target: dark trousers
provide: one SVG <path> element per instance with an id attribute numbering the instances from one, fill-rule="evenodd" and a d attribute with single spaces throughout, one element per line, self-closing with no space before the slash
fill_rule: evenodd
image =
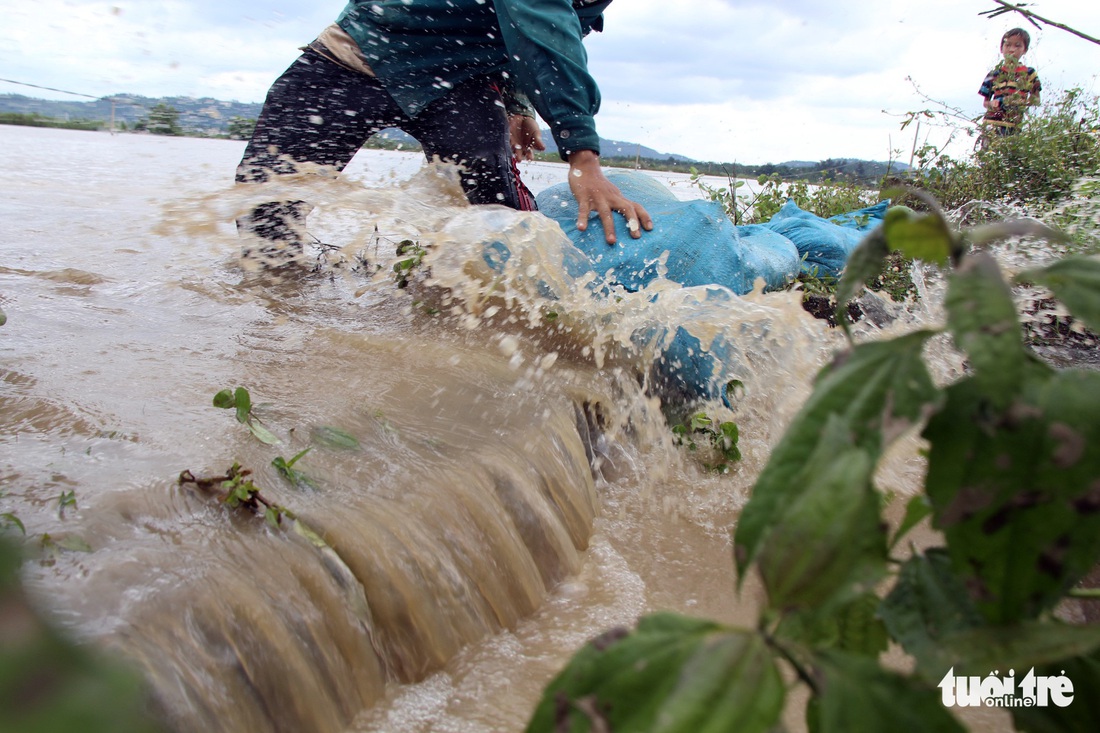
<path id="1" fill-rule="evenodd" d="M 273 175 L 296 173 L 295 163 L 307 162 L 342 170 L 370 137 L 384 128 L 398 127 L 419 141 L 428 160 L 434 157 L 461 165 L 460 181 L 471 204 L 499 204 L 518 209 L 533 209 L 533 199 L 519 180 L 510 146 L 507 116 L 495 83 L 487 77 L 479 77 L 457 86 L 413 118 L 404 113 L 376 78 L 344 68 L 308 48 L 271 87 L 235 177 L 240 183 L 265 182 Z M 292 260 L 301 246 L 299 234 L 310 206 L 300 201 L 264 203 L 238 225 L 274 245 L 267 254 Z"/>

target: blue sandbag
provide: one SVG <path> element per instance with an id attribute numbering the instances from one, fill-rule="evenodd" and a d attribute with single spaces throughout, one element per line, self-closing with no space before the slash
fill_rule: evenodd
<path id="1" fill-rule="evenodd" d="M 788 200 L 780 210 L 763 226 L 787 238 L 794 244 L 802 258 L 802 271 L 817 277 L 829 276 L 838 278 L 851 253 L 869 230 L 881 223 L 889 201 L 828 219 L 824 219 L 802 209 L 792 200 Z"/>
<path id="2" fill-rule="evenodd" d="M 841 226 L 853 228 L 865 233 L 871 231 L 884 221 L 886 212 L 890 205 L 891 201 L 887 199 L 875 204 L 850 212 L 831 217 L 827 220 Z"/>
<path id="3" fill-rule="evenodd" d="M 703 347 L 701 340 L 682 326 L 678 326 L 653 367 L 651 376 L 663 398 L 676 400 L 721 399 L 727 407 L 731 406 L 726 389 L 728 382 L 743 376 L 737 370 L 744 368 L 745 362 L 740 350 L 724 333 L 716 334 L 707 348 Z M 728 290 L 716 288 L 707 288 L 703 301 L 711 306 L 726 305 L 732 309 L 738 307 Z M 657 337 L 657 333 L 653 332 L 645 335 L 651 338 Z M 635 336 L 640 341 L 645 339 L 641 333 Z"/>
<path id="4" fill-rule="evenodd" d="M 594 270 L 610 285 L 618 285 L 630 291 L 640 290 L 657 278 L 662 265 L 667 279 L 686 286 L 721 285 L 738 294 L 750 292 L 758 278 L 763 278 L 767 288 L 782 288 L 798 273 L 799 255 L 792 242 L 762 226 L 736 227 L 726 215 L 720 204 L 703 200 L 680 201 L 663 185 L 648 175 L 632 171 L 608 171 L 606 175 L 626 197 L 644 206 L 654 219 L 654 229 L 638 239 L 631 238 L 624 217 L 615 214 L 617 246 L 606 245 L 602 224 L 594 213 L 585 232 L 576 228 L 578 206 L 567 184 L 559 184 L 546 189 L 536 197 L 540 212 L 556 220 L 573 244 L 590 259 Z"/>
<path id="5" fill-rule="evenodd" d="M 709 303 L 726 302 L 735 307 L 731 293 L 739 295 L 749 292 L 759 277 L 772 289 L 784 287 L 802 270 L 815 274 L 838 276 L 853 249 L 868 231 L 881 223 L 890 202 L 883 202 L 827 220 L 802 210 L 791 200 L 767 224 L 735 226 L 718 203 L 703 200 L 681 201 L 666 187 L 647 174 L 620 170 L 605 173 L 627 198 L 644 206 L 654 219 L 654 230 L 632 240 L 622 215 L 614 216 L 618 245 L 608 246 L 600 220 L 593 214 L 586 232 L 576 229 L 578 206 L 567 184 L 552 186 L 536 196 L 540 212 L 556 220 L 573 244 L 591 261 L 592 269 L 602 280 L 593 287 L 616 285 L 637 292 L 657 278 L 663 266 L 665 278 L 686 286 L 721 286 L 726 289 L 708 288 L 705 298 Z M 736 346 L 719 334 L 707 349 L 683 327 L 677 327 L 654 366 L 654 380 L 664 392 L 690 398 L 726 399 L 725 386 L 741 363 Z M 659 329 L 634 335 L 639 344 L 661 336 Z"/>

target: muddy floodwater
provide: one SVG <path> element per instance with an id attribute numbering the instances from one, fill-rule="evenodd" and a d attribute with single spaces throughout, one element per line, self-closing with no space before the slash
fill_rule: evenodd
<path id="1" fill-rule="evenodd" d="M 425 168 L 417 153 L 363 151 L 341 178 L 313 183 L 310 231 L 320 242 L 307 276 L 276 280 L 242 265 L 233 219 L 254 200 L 231 183 L 244 142 L 4 127 L 0 127 L 0 305 L 8 318 L 0 333 L 0 510 L 18 515 L 31 541 L 46 534 L 68 548 L 26 563 L 23 576 L 35 605 L 81 640 L 115 650 L 143 672 L 171 726 L 183 731 L 521 731 L 544 685 L 587 638 L 653 610 L 673 610 L 746 625 L 755 619 L 755 590 L 735 593 L 729 532 L 755 478 L 840 337 L 801 309 L 797 293 L 751 294 L 718 308 L 687 298 L 671 298 L 658 310 L 645 292 L 609 304 L 570 287 L 561 265 L 562 233 L 544 216 L 465 205 L 447 172 Z M 739 424 L 743 459 L 727 476 L 707 473 L 696 456 L 675 444 L 658 400 L 645 387 L 652 356 L 629 338 L 656 320 L 737 334 L 744 392 L 731 408 L 709 404 L 708 412 Z M 299 518 L 276 529 L 248 512 L 230 510 L 178 478 L 223 476 L 236 462 L 266 496 Z M 221 389 L 247 388 L 255 415 L 279 442 L 266 445 L 211 399 Z M 430 275 L 399 289 L 393 278 L 396 244 L 406 239 L 427 247 Z M 915 446 L 905 446 L 881 473 L 881 488 L 909 494 L 922 473 Z M 493 241 L 505 243 L 525 266 L 504 280 L 484 271 L 484 247 Z M 523 174 L 535 191 L 565 179 L 563 165 L 529 164 Z M 271 464 L 309 449 L 293 466 L 304 478 L 289 480 Z M 663 176 L 681 198 L 699 195 L 682 177 Z"/>

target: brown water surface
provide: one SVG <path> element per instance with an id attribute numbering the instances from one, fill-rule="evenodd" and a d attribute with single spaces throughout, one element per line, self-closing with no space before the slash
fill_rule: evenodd
<path id="1" fill-rule="evenodd" d="M 749 295 L 718 313 L 689 293 L 637 294 L 609 304 L 571 287 L 561 267 L 561 231 L 538 215 L 465 207 L 445 173 L 423 170 L 416 154 L 363 152 L 340 180 L 315 180 L 312 232 L 333 247 L 314 275 L 277 282 L 240 266 L 233 220 L 257 195 L 230 184 L 240 142 L 0 127 L 1 305 L 9 320 L 0 334 L 0 509 L 17 513 L 31 537 L 84 542 L 90 551 L 63 550 L 26 565 L 25 578 L 38 606 L 77 636 L 118 650 L 142 667 L 171 723 L 185 731 L 513 731 L 522 729 L 542 687 L 581 643 L 611 626 L 630 624 L 642 613 L 663 608 L 747 625 L 755 619 L 755 590 L 735 594 L 728 532 L 752 482 L 838 337 L 802 311 L 795 294 Z M 642 387 L 651 355 L 632 349 L 630 335 L 656 319 L 692 324 L 698 334 L 737 333 L 745 395 L 732 410 L 712 404 L 711 413 L 740 424 L 744 459 L 729 476 L 706 474 L 698 458 L 675 445 L 657 403 Z M 177 480 L 183 470 L 201 478 L 224 474 L 235 462 L 246 468 L 267 499 L 290 510 L 322 540 L 226 507 Z M 410 237 L 431 247 L 431 280 L 398 290 L 390 275 L 396 242 Z M 256 415 L 280 442 L 266 446 L 211 399 L 219 389 L 248 388 Z M 907 493 L 921 468 L 913 450 L 885 470 L 885 487 Z M 487 270 L 481 252 L 494 237 L 512 248 L 516 266 L 502 277 Z M 310 448 L 294 467 L 309 478 L 295 486 L 271 466 Z M 350 270 L 361 254 L 382 269 L 376 277 Z M 532 170 L 536 189 L 563 171 Z M 76 504 L 58 508 L 67 491 Z"/>

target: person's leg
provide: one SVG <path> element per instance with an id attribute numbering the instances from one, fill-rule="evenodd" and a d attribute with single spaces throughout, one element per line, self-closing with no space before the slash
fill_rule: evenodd
<path id="1" fill-rule="evenodd" d="M 262 183 L 274 176 L 296 173 L 301 162 L 342 170 L 371 135 L 381 129 L 398 124 L 406 119 L 397 106 L 374 78 L 348 70 L 307 49 L 274 84 L 268 94 L 254 132 L 236 172 L 237 183 Z M 289 200 L 261 204 L 238 222 L 238 229 L 253 239 L 253 247 L 245 247 L 244 256 L 259 258 L 264 266 L 281 266 L 298 258 L 302 254 L 305 218 L 311 207 L 305 201 Z"/>
<path id="2" fill-rule="evenodd" d="M 488 78 L 478 78 L 457 86 L 447 95 L 429 106 L 404 128 L 420 142 L 428 159 L 438 156 L 442 160 L 462 165 L 460 179 L 468 200 L 473 204 L 499 204 L 518 209 L 533 208 L 534 198 L 528 193 L 526 207 L 521 193 L 521 183 L 513 167 L 514 157 L 510 147 L 507 117 L 500 95 L 493 83 Z"/>

